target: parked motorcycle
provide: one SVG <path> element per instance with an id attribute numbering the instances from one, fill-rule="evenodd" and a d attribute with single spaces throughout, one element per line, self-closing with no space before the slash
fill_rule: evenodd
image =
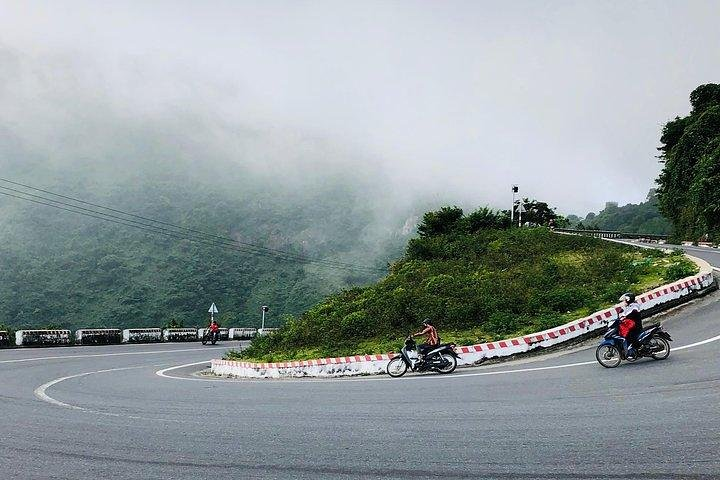
<path id="1" fill-rule="evenodd" d="M 440 344 L 427 352 L 421 361 L 418 357 L 417 344 L 410 335 L 405 341 L 399 355 L 392 358 L 389 362 L 386 368 L 387 373 L 392 377 L 397 378 L 403 375 L 409 370 L 415 372 L 422 372 L 433 371 L 444 374 L 448 374 L 453 372 L 457 365 L 458 354 L 454 350 L 455 344 Z"/>
<path id="2" fill-rule="evenodd" d="M 633 362 L 638 359 L 644 357 L 649 357 L 659 361 L 665 359 L 669 356 L 670 350 L 670 346 L 669 342 L 673 340 L 668 333 L 664 331 L 661 325 L 657 324 L 646 327 L 634 343 L 634 347 L 636 354 L 634 357 L 626 357 L 623 344 L 623 337 L 619 335 L 619 331 L 620 319 L 618 318 L 610 323 L 602 341 L 596 350 L 596 359 L 603 367 L 612 368 L 619 366 L 622 360 Z"/>
<path id="3" fill-rule="evenodd" d="M 210 331 L 209 329 L 205 329 L 202 339 L 202 345 L 206 345 L 209 341 L 213 345 L 215 345 L 219 338 L 219 331 L 215 332 Z"/>

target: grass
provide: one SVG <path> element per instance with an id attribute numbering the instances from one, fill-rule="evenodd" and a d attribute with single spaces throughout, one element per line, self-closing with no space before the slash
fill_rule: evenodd
<path id="1" fill-rule="evenodd" d="M 462 248 L 458 248 L 456 239 L 430 239 L 440 258 L 434 258 L 427 249 L 422 252 L 428 258 L 418 259 L 409 254 L 392 268 L 391 274 L 377 284 L 336 294 L 297 318 L 292 319 L 276 334 L 258 339 L 244 352 L 228 351 L 227 359 L 268 362 L 382 353 L 399 350 L 407 333 L 418 331 L 422 317 L 434 318 L 442 341 L 468 345 L 511 338 L 553 328 L 615 304 L 619 295 L 626 291 L 641 293 L 698 272 L 697 266 L 681 254 L 668 254 L 658 250 L 643 250 L 595 241 L 530 231 L 521 233 L 503 232 L 473 239 L 470 252 L 467 238 L 461 238 Z M 523 242 L 521 250 L 515 242 Z"/>

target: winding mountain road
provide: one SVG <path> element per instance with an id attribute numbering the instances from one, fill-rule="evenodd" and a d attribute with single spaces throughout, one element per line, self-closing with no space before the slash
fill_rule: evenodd
<path id="1" fill-rule="evenodd" d="M 667 361 L 640 361 L 609 370 L 594 362 L 594 344 L 551 355 L 458 371 L 451 376 L 423 375 L 393 380 L 385 377 L 351 379 L 259 381 L 218 380 L 192 375 L 231 344 L 214 347 L 186 344 L 2 350 L 0 354 L 0 403 L 3 415 L 0 425 L 0 470 L 3 478 L 26 479 L 227 479 L 306 479 L 422 478 L 707 479 L 720 476 L 720 293 L 713 293 L 661 318 L 674 340 L 673 351 Z M 692 253 L 720 267 L 720 251 L 694 248 Z"/>

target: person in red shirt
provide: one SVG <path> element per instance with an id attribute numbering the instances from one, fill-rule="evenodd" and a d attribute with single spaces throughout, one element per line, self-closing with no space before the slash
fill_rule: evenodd
<path id="1" fill-rule="evenodd" d="M 626 357 L 635 357 L 635 350 L 632 343 L 636 340 L 638 333 L 642 331 L 642 324 L 639 306 L 635 301 L 635 295 L 631 293 L 625 293 L 620 298 L 621 304 L 623 308 L 621 315 L 621 320 L 618 333 L 623 337 L 624 346 Z"/>
<path id="2" fill-rule="evenodd" d="M 424 355 L 434 347 L 440 343 L 436 328 L 431 323 L 430 319 L 427 318 L 423 320 L 423 330 L 411 335 L 413 337 L 425 335 L 426 337 L 425 343 L 418 346 L 418 352 L 420 361 L 422 361 Z"/>
<path id="3" fill-rule="evenodd" d="M 219 339 L 219 326 L 217 322 L 213 319 L 208 327 L 210 331 L 210 334 L 216 337 L 216 339 Z"/>

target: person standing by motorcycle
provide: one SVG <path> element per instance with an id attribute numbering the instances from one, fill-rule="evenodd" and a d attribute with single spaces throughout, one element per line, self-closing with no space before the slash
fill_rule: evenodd
<path id="1" fill-rule="evenodd" d="M 633 344 L 637 337 L 637 333 L 642 330 L 642 325 L 639 305 L 635 301 L 635 295 L 629 292 L 622 295 L 619 299 L 623 308 L 621 315 L 621 320 L 618 333 L 623 337 L 623 343 L 626 357 L 635 357 L 635 351 Z"/>
<path id="2" fill-rule="evenodd" d="M 411 335 L 413 337 L 425 335 L 426 337 L 425 343 L 418 346 L 418 361 L 421 362 L 425 354 L 440 343 L 436 328 L 432 324 L 430 318 L 423 319 L 423 330 Z"/>

